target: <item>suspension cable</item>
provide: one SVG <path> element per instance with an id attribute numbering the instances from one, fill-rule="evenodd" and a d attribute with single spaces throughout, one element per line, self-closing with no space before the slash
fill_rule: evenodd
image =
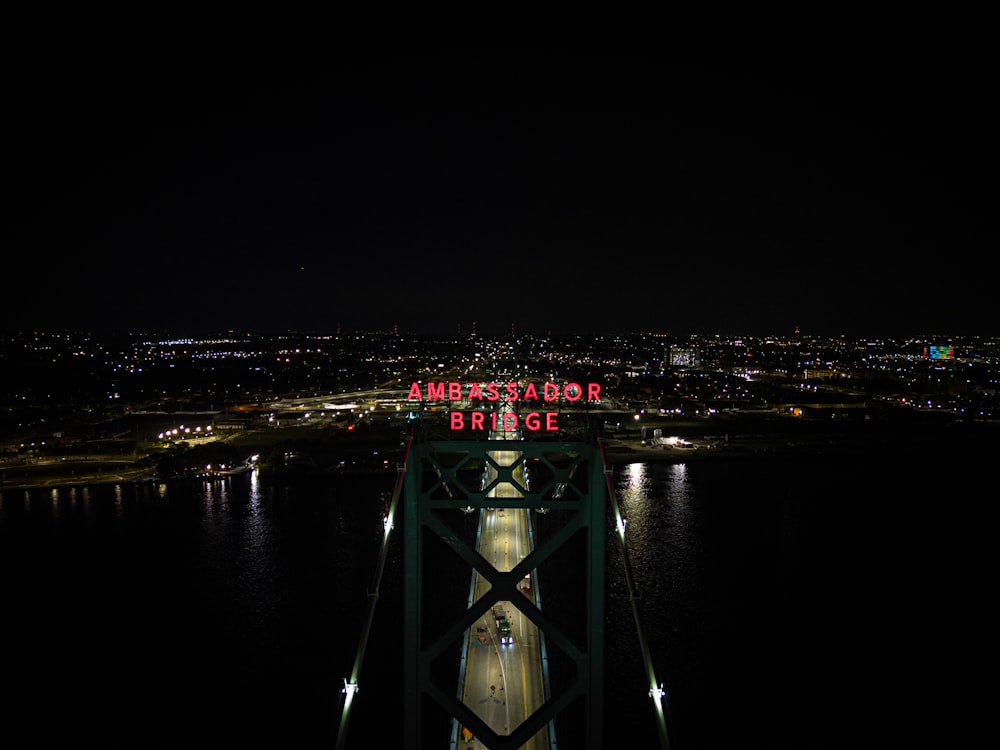
<path id="1" fill-rule="evenodd" d="M 341 750 L 344 746 L 354 698 L 359 689 L 358 682 L 379 595 L 379 591 L 388 551 L 390 534 L 393 528 L 393 522 L 402 492 L 405 469 L 413 439 L 412 428 L 407 436 L 402 460 L 398 468 L 396 481 L 388 512 L 384 520 L 384 532 L 375 574 L 368 595 L 368 610 L 350 678 L 345 678 L 342 692 L 345 696 L 341 720 L 338 730 L 335 748 Z"/>

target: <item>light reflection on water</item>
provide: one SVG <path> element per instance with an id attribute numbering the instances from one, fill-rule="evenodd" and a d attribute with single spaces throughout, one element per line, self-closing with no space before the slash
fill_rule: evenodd
<path id="1" fill-rule="evenodd" d="M 704 583 L 700 577 L 704 570 L 703 524 L 699 522 L 698 493 L 688 466 L 683 463 L 634 463 L 622 467 L 615 477 L 614 488 L 626 525 L 625 541 L 635 591 L 639 598 L 636 606 L 658 678 L 672 685 L 677 679 L 673 664 L 685 662 L 677 657 L 678 650 L 696 651 L 700 647 L 697 640 L 706 609 Z M 609 591 L 608 616 L 613 630 L 635 631 L 619 553 L 610 550 L 608 575 Z M 608 646 L 609 666 L 613 673 L 635 674 L 636 683 L 642 685 L 639 646 L 633 641 L 613 639 Z M 620 698 L 612 696 L 612 703 Z"/>
<path id="2" fill-rule="evenodd" d="M 110 673 L 118 724 L 143 746 L 159 746 L 166 725 L 178 741 L 201 726 L 227 747 L 223 732 L 255 725 L 280 736 L 291 727 L 317 732 L 298 746 L 318 746 L 353 658 L 384 526 L 381 499 L 395 477 L 285 484 L 251 474 L 211 481 L 0 492 L 0 563 L 10 574 L 0 586 L 0 613 L 11 660 L 6 674 L 24 686 L 25 700 L 11 706 L 38 725 L 44 719 L 30 698 L 60 683 L 58 709 L 83 725 L 108 708 L 108 696 L 88 698 L 82 675 Z M 988 651 L 975 651 L 976 633 L 994 629 L 996 617 L 978 605 L 1000 565 L 984 537 L 999 528 L 994 504 L 981 503 L 980 465 L 951 469 L 947 495 L 927 479 L 929 462 L 896 463 L 887 468 L 762 464 L 633 464 L 617 468 L 612 479 L 622 513 L 640 613 L 655 668 L 681 718 L 677 746 L 713 728 L 720 715 L 769 722 L 777 700 L 804 726 L 829 726 L 859 705 L 854 696 L 876 677 L 909 698 L 918 664 L 910 659 L 910 645 L 940 644 L 950 622 L 963 622 L 963 636 L 948 643 L 970 663 L 997 664 Z M 613 520 L 608 513 L 607 715 L 635 727 L 647 723 L 648 698 Z M 379 695 L 400 672 L 400 616 L 401 560 L 397 544 L 389 559 L 360 696 Z M 150 718 L 151 706 L 176 706 L 176 696 L 198 690 L 190 715 Z M 252 708 L 258 695 L 268 695 L 269 714 Z M 945 664 L 930 687 L 952 676 Z M 773 747 L 789 746 L 789 728 Z M 380 706 L 399 704 L 392 691 Z"/>
<path id="3" fill-rule="evenodd" d="M 252 515 L 257 515 L 260 510 L 260 494 L 261 490 L 260 485 L 259 469 L 255 468 L 249 474 L 249 501 Z"/>
<path id="4" fill-rule="evenodd" d="M 262 627 L 267 628 L 276 611 L 276 602 L 280 595 L 275 589 L 274 582 L 279 570 L 274 549 L 273 527 L 262 511 L 261 489 L 257 469 L 249 473 L 249 484 L 244 506 L 233 513 L 233 520 L 237 525 L 239 561 L 239 581 L 245 600 Z"/>
<path id="5" fill-rule="evenodd" d="M 615 488 L 626 524 L 626 543 L 637 585 L 642 589 L 644 598 L 655 600 L 664 596 L 667 588 L 691 587 L 687 574 L 698 566 L 694 557 L 700 550 L 693 506 L 695 490 L 691 483 L 687 467 L 684 463 L 656 465 L 635 463 L 627 465 L 618 477 Z"/>
<path id="6" fill-rule="evenodd" d="M 55 721 L 65 727 L 93 726 L 97 715 L 112 747 L 119 731 L 136 747 L 178 746 L 199 730 L 222 746 L 256 746 L 262 736 L 280 737 L 294 746 L 322 746 L 360 635 L 360 622 L 383 528 L 379 500 L 393 478 L 323 478 L 290 486 L 263 482 L 255 471 L 205 482 L 186 481 L 0 491 L 0 568 L 11 572 L 0 586 L 0 646 L 5 652 L 5 678 L 21 685 L 23 697 L 4 707 L 28 730 Z M 161 715 L 180 695 L 191 696 L 181 714 Z M 86 682 L 97 672 L 108 679 L 99 697 Z M 58 698 L 43 705 L 35 697 L 58 686 Z M 383 627 L 395 634 L 397 617 L 387 610 Z M 260 695 L 267 696 L 267 712 L 260 712 Z"/>

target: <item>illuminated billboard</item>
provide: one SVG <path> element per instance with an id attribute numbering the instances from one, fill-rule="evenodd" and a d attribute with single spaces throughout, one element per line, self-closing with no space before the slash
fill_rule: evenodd
<path id="1" fill-rule="evenodd" d="M 950 345 L 945 346 L 935 345 L 930 345 L 929 347 L 925 347 L 925 357 L 926 357 L 932 360 L 954 360 L 954 347 Z"/>

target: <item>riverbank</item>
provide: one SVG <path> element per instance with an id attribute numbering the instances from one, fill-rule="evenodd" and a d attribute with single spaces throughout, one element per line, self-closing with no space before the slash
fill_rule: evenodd
<path id="1" fill-rule="evenodd" d="M 831 455 L 879 455 L 888 458 L 906 453 L 940 457 L 970 453 L 981 454 L 1000 447 L 1000 426 L 992 422 L 951 422 L 898 424 L 858 425 L 811 425 L 764 425 L 768 429 L 757 432 L 737 431 L 717 435 L 697 436 L 689 432 L 676 443 L 666 444 L 636 436 L 605 439 L 605 459 L 612 465 L 642 462 L 682 462 L 708 460 Z"/>
<path id="2" fill-rule="evenodd" d="M 736 460 L 827 455 L 880 455 L 888 458 L 903 452 L 939 457 L 965 452 L 980 454 L 1000 446 L 1000 426 L 992 423 L 928 420 L 870 423 L 839 423 L 793 420 L 731 420 L 670 422 L 627 433 L 604 436 L 604 455 L 611 466 L 645 462 L 685 462 L 715 460 Z M 28 461 L 12 457 L 0 462 L 0 491 L 168 480 L 177 477 L 217 477 L 231 472 L 218 471 L 222 465 L 234 466 L 251 454 L 260 454 L 259 470 L 262 475 L 362 473 L 394 472 L 402 458 L 402 440 L 398 430 L 346 436 L 330 431 L 292 429 L 285 431 L 246 432 L 237 438 L 172 451 L 164 462 L 164 454 L 133 452 L 82 456 L 54 456 Z"/>

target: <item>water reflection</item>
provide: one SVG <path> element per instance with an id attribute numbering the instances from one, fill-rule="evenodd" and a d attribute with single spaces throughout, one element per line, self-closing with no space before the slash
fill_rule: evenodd
<path id="1" fill-rule="evenodd" d="M 697 674 L 687 671 L 687 663 L 699 661 L 691 654 L 704 654 L 705 613 L 707 608 L 705 587 L 700 577 L 705 569 L 704 519 L 699 518 L 703 510 L 697 502 L 695 477 L 687 463 L 636 463 L 625 466 L 616 476 L 615 491 L 627 521 L 626 543 L 636 599 L 626 600 L 621 571 L 609 568 L 609 617 L 622 632 L 632 632 L 641 626 L 646 639 L 645 651 L 640 652 L 639 645 L 608 644 L 609 662 L 626 683 L 651 686 L 651 696 L 662 690 L 673 696 L 675 689 L 685 695 L 684 683 L 697 678 Z M 616 713 L 637 715 L 637 695 L 630 699 L 610 696 L 609 710 Z M 648 721 L 648 745 L 654 741 L 655 712 L 646 705 L 640 710 L 644 721 Z M 629 607 L 634 608 L 635 624 L 625 615 Z M 657 709 L 670 704 L 669 700 L 654 702 Z"/>
<path id="2" fill-rule="evenodd" d="M 50 505 L 50 509 L 54 520 L 58 521 L 62 515 L 60 507 L 60 503 L 59 488 L 54 488 L 49 491 Z"/>
<path id="3" fill-rule="evenodd" d="M 229 480 L 207 479 L 202 484 L 202 490 L 204 497 L 204 507 L 206 512 L 217 513 L 227 511 L 229 502 Z"/>
<path id="4" fill-rule="evenodd" d="M 250 494 L 249 498 L 251 511 L 252 515 L 256 515 L 260 510 L 260 490 L 259 469 L 255 467 L 250 473 L 249 477 L 250 487 Z"/>
<path id="5" fill-rule="evenodd" d="M 233 522 L 238 523 L 239 545 L 239 579 L 242 596 L 252 607 L 261 627 L 267 626 L 275 614 L 272 604 L 279 596 L 274 588 L 275 566 L 272 522 L 264 511 L 265 500 L 259 480 L 259 471 L 255 468 L 243 476 L 247 478 L 245 505 L 238 509 L 233 508 Z"/>
<path id="6" fill-rule="evenodd" d="M 646 604 L 653 605 L 670 591 L 673 597 L 691 592 L 696 572 L 701 566 L 702 542 L 699 537 L 695 491 L 687 465 L 683 463 L 657 464 L 634 463 L 628 465 L 617 475 L 615 488 L 623 516 L 627 522 L 626 542 L 636 584 L 641 591 Z"/>

